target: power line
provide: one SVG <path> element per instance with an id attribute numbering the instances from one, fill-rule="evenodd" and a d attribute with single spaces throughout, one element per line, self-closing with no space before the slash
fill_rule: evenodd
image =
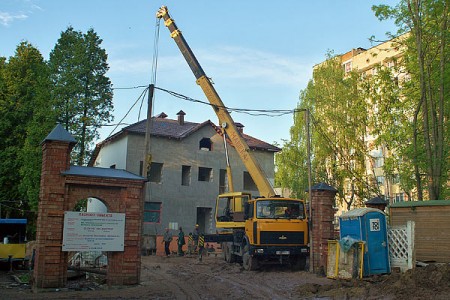
<path id="1" fill-rule="evenodd" d="M 141 86 L 127 87 L 121 87 L 111 88 L 114 90 L 126 90 L 135 89 L 142 88 L 146 88 L 149 86 L 145 85 L 139 85 Z"/>
<path id="2" fill-rule="evenodd" d="M 137 99 L 129 109 L 127 112 L 119 122 L 110 133 L 107 138 L 109 138 L 114 132 L 117 128 L 128 115 L 136 104 L 138 103 L 140 99 L 145 97 L 147 90 L 148 92 L 148 86 L 147 88 L 143 90 L 139 97 Z"/>
<path id="3" fill-rule="evenodd" d="M 106 124 L 100 126 L 105 127 L 109 127 L 116 126 L 127 125 L 125 126 L 131 125 L 130 123 L 126 123 L 118 122 L 120 123 Z"/>
<path id="4" fill-rule="evenodd" d="M 304 110 L 300 109 L 292 109 L 288 110 L 284 109 L 276 109 L 272 110 L 264 109 L 231 108 L 232 107 L 220 106 L 214 105 L 208 102 L 192 98 L 179 93 L 155 86 L 155 89 L 165 92 L 177 98 L 187 101 L 200 104 L 207 105 L 212 107 L 225 109 L 231 112 L 242 113 L 254 116 L 280 117 L 285 115 L 292 114 L 296 113 Z M 140 104 L 138 116 L 139 121 L 143 103 L 143 101 L 148 90 L 148 86 L 141 86 L 114 88 L 117 89 L 121 89 L 125 90 L 130 89 L 145 88 L 135 102 L 131 106 L 126 113 L 118 123 L 113 124 L 109 124 L 101 125 L 106 127 L 115 126 L 107 138 L 111 136 L 119 126 L 124 125 L 130 125 L 132 124 L 122 122 L 129 114 L 140 100 Z M 152 80 L 156 80 L 156 75 L 152 71 Z M 154 63 L 155 68 L 157 65 L 157 60 Z"/>
<path id="5" fill-rule="evenodd" d="M 188 96 L 172 91 L 158 87 L 154 88 L 164 92 L 165 92 L 173 96 L 183 100 L 195 103 L 199 103 L 217 108 L 225 109 L 231 112 L 244 113 L 249 115 L 258 116 L 278 117 L 281 116 L 295 113 L 298 109 L 286 110 L 277 110 L 257 109 L 235 108 L 228 107 L 215 105 L 205 101 L 194 99 Z"/>

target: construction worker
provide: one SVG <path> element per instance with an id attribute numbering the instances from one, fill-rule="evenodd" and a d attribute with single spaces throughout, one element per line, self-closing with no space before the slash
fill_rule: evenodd
<path id="1" fill-rule="evenodd" d="M 181 226 L 180 228 L 179 226 L 179 231 L 177 243 L 178 247 L 178 256 L 183 256 L 184 254 L 183 250 L 182 249 L 183 245 L 185 244 L 185 240 L 184 233 Z"/>
<path id="2" fill-rule="evenodd" d="M 199 233 L 198 240 L 198 259 L 201 263 L 204 250 L 204 235 L 201 233 Z"/>
<path id="3" fill-rule="evenodd" d="M 199 225 L 197 224 L 196 223 L 195 228 L 192 234 L 193 235 L 194 247 L 194 252 L 197 251 L 199 235 L 200 235 Z"/>
<path id="4" fill-rule="evenodd" d="M 166 256 L 169 257 L 170 255 L 170 244 L 172 240 L 172 236 L 169 230 L 169 228 L 167 228 L 166 227 L 165 232 L 163 236 L 163 240 L 162 243 L 164 243 L 164 248 Z"/>
<path id="5" fill-rule="evenodd" d="M 193 238 L 193 235 L 191 231 L 188 236 L 188 255 L 191 256 L 194 252 L 195 246 Z"/>

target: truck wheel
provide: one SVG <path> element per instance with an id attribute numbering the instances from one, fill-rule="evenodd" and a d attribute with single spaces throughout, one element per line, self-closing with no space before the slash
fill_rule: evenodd
<path id="1" fill-rule="evenodd" d="M 304 256 L 297 256 L 293 258 L 291 258 L 291 268 L 294 272 L 295 271 L 305 270 L 306 264 L 306 257 Z"/>
<path id="2" fill-rule="evenodd" d="M 225 243 L 224 246 L 224 253 L 226 254 L 225 257 L 226 262 L 230 263 L 234 263 L 236 261 L 235 256 L 236 255 L 232 254 L 231 245 L 227 243 Z"/>
<path id="3" fill-rule="evenodd" d="M 248 271 L 253 271 L 258 269 L 258 262 L 257 258 L 251 256 L 249 252 L 249 247 L 247 244 L 244 248 L 243 261 L 243 268 Z"/>
<path id="4" fill-rule="evenodd" d="M 226 243 L 222 243 L 222 247 L 223 255 L 224 260 L 227 262 L 229 261 L 229 256 L 230 254 L 228 252 L 228 248 Z"/>

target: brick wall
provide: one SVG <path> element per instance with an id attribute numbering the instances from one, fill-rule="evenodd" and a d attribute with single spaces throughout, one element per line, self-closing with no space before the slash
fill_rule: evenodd
<path id="1" fill-rule="evenodd" d="M 45 141 L 43 145 L 43 157 L 41 178 L 40 197 L 38 211 L 36 241 L 36 257 L 34 271 L 33 289 L 46 288 L 64 287 L 67 281 L 68 252 L 62 252 L 62 245 L 64 218 L 64 212 L 73 210 L 78 201 L 91 197 L 99 198 L 107 207 L 109 212 L 120 213 L 125 213 L 126 217 L 125 224 L 124 252 L 108 252 L 107 284 L 112 285 L 123 285 L 136 284 L 140 283 L 141 256 L 141 241 L 143 205 L 143 181 L 114 178 L 91 177 L 70 175 L 64 176 L 60 173 L 69 169 L 70 152 L 73 144 L 62 141 Z"/>
<path id="2" fill-rule="evenodd" d="M 333 208 L 336 192 L 332 187 L 326 186 L 330 189 L 315 189 L 313 186 L 311 193 L 312 201 L 312 246 L 310 259 L 313 267 L 312 271 L 315 273 L 324 273 L 327 267 L 328 245 L 328 240 L 334 239 L 334 228 L 333 224 L 334 216 L 334 210 Z"/>

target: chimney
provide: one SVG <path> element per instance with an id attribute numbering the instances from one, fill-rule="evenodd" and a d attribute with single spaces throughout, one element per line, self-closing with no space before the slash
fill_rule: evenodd
<path id="1" fill-rule="evenodd" d="M 178 119 L 179 126 L 180 125 L 184 125 L 184 116 L 187 114 L 185 113 L 181 110 L 177 113 Z"/>
<path id="2" fill-rule="evenodd" d="M 159 114 L 155 117 L 158 118 L 165 119 L 167 116 L 168 115 L 163 112 Z"/>
<path id="3" fill-rule="evenodd" d="M 236 122 L 235 125 L 240 133 L 243 133 L 243 129 L 245 126 L 243 124 Z"/>

